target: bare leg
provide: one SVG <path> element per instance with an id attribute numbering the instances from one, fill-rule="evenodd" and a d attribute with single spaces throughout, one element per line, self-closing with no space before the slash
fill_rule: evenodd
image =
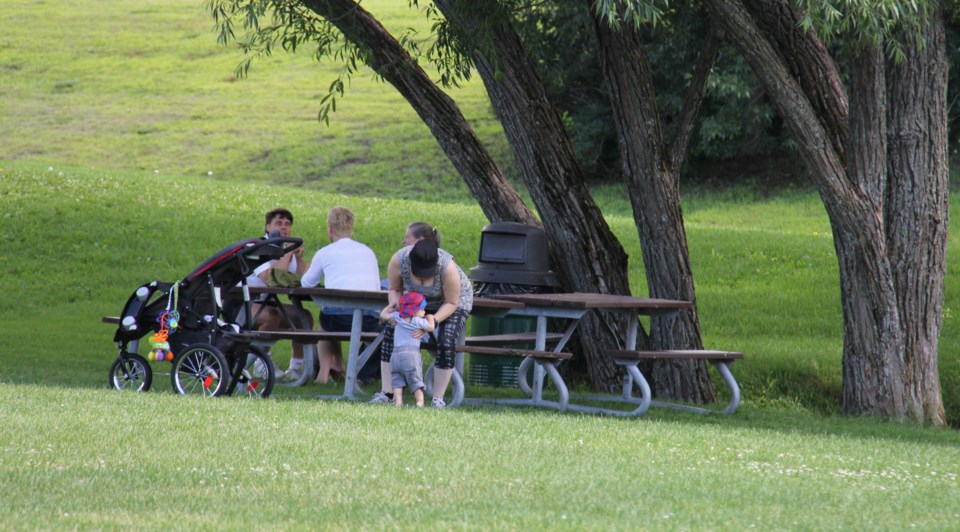
<path id="1" fill-rule="evenodd" d="M 423 388 L 418 388 L 414 393 L 417 408 L 418 407 L 424 407 L 424 395 Z"/>
<path id="2" fill-rule="evenodd" d="M 391 374 L 392 370 L 390 362 L 383 362 L 382 360 L 380 364 L 381 368 L 381 376 L 382 392 L 386 393 L 390 393 L 393 391 Z"/>
<path id="3" fill-rule="evenodd" d="M 324 384 L 328 382 L 330 377 L 331 363 L 333 358 L 331 353 L 332 347 L 331 342 L 322 340 L 317 342 L 317 349 L 319 361 L 319 370 L 315 382 Z"/>
<path id="4" fill-rule="evenodd" d="M 433 390 L 433 397 L 442 399 L 444 397 L 446 389 L 452 377 L 454 369 L 441 369 L 434 367 Z"/>
<path id="5" fill-rule="evenodd" d="M 303 344 L 295 342 L 292 343 L 291 358 L 291 365 L 296 365 L 292 362 L 295 360 L 299 360 L 302 366 L 303 354 Z"/>
<path id="6" fill-rule="evenodd" d="M 254 304 L 252 310 L 255 316 L 259 311 L 259 315 L 254 325 L 257 330 L 286 330 L 291 328 L 289 322 L 285 319 L 277 308 L 269 306 L 262 307 L 258 304 Z M 303 343 L 292 342 L 291 367 L 302 367 L 303 353 Z M 284 309 L 288 316 L 294 317 L 296 310 L 292 305 L 284 304 Z M 306 316 L 308 328 L 312 329 L 314 321 L 312 315 L 307 312 Z"/>
<path id="7" fill-rule="evenodd" d="M 319 363 L 320 369 L 315 382 L 322 383 L 328 383 L 331 371 L 334 371 L 342 375 L 345 371 L 345 366 L 342 353 L 341 345 L 339 342 L 319 341 L 317 345 L 318 347 Z"/>
<path id="8" fill-rule="evenodd" d="M 295 342 L 292 343 L 291 366 L 302 366 L 303 354 L 303 345 Z M 294 305 L 284 304 L 285 310 L 287 314 L 295 319 L 296 313 Z M 278 314 L 277 319 L 279 328 L 284 329 L 289 329 L 289 323 Z M 313 329 L 314 321 L 312 314 L 308 312 L 305 314 L 307 321 L 307 329 Z M 299 362 L 294 363 L 295 360 Z"/>
<path id="9" fill-rule="evenodd" d="M 393 388 L 394 400 L 394 404 L 399 407 L 403 405 L 402 398 L 402 392 L 403 388 Z M 422 397 L 422 391 L 421 394 Z"/>

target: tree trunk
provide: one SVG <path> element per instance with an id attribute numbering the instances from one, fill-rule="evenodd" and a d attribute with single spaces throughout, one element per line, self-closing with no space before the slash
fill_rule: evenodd
<path id="1" fill-rule="evenodd" d="M 518 35 L 493 13 L 494 5 L 489 5 L 490 10 L 479 10 L 470 4 L 462 4 L 456 0 L 437 0 L 436 4 L 448 21 L 462 32 L 474 32 L 477 24 L 491 22 L 493 58 L 475 48 L 474 61 L 517 160 L 517 164 L 539 213 L 552 248 L 553 262 L 569 291 L 630 294 L 626 254 L 593 201 L 558 113 L 549 100 L 535 65 L 527 55 Z M 581 336 L 590 339 L 581 343 L 591 384 L 596 390 L 615 391 L 619 388 L 616 367 L 604 353 L 605 346 L 621 344 L 625 331 L 622 320 L 599 319 L 596 313 L 588 313 L 580 323 Z"/>
<path id="2" fill-rule="evenodd" d="M 903 381 L 902 339 L 894 289 L 882 237 L 883 226 L 877 220 L 869 220 L 877 226 L 871 229 L 869 245 L 859 242 L 850 227 L 838 226 L 842 231 L 835 239 L 840 265 L 841 283 L 844 293 L 842 301 L 845 317 L 845 340 L 842 366 L 843 376 L 843 410 L 851 414 L 872 413 L 896 417 L 902 416 L 904 406 Z M 874 47 L 865 47 L 851 63 L 849 163 L 847 172 L 858 196 L 875 214 L 882 211 L 884 185 L 886 181 L 886 148 L 884 139 L 886 103 L 882 51 Z M 867 255 L 872 249 L 875 256 Z"/>
<path id="3" fill-rule="evenodd" d="M 946 423 L 940 387 L 937 356 L 942 317 L 948 224 L 948 150 L 946 109 L 947 65 L 945 58 L 944 31 L 941 15 L 937 12 L 929 21 L 924 33 L 925 44 L 921 50 L 911 46 L 903 63 L 889 66 L 888 90 L 889 102 L 887 140 L 889 151 L 885 212 L 887 243 L 898 301 L 905 353 L 905 384 L 908 389 L 909 417 L 940 425 Z"/>
<path id="4" fill-rule="evenodd" d="M 514 221 L 540 226 L 537 218 L 507 181 L 489 153 L 479 140 L 453 100 L 439 88 L 380 23 L 355 0 L 303 0 L 303 5 L 336 26 L 348 40 L 367 52 L 367 64 L 392 85 L 407 100 L 434 135 L 444 152 L 458 171 L 490 221 Z"/>
<path id="5" fill-rule="evenodd" d="M 619 143 L 623 176 L 626 181 L 641 242 L 650 297 L 696 301 L 695 291 L 680 203 L 678 170 L 684 148 L 673 154 L 664 143 L 648 59 L 641 40 L 635 29 L 627 23 L 615 29 L 597 16 L 592 0 L 590 6 L 599 49 L 598 53 L 610 96 Z M 657 361 L 652 366 L 651 384 L 655 395 L 695 402 L 706 402 L 715 400 L 705 361 Z M 670 319 L 652 318 L 649 347 L 655 349 L 703 348 L 695 304 L 692 310 Z M 688 100 L 695 113 L 703 94 L 703 86 L 692 86 L 694 93 Z M 685 147 L 693 122 L 690 118 L 687 127 L 678 128 L 678 145 Z M 709 55 L 706 72 L 716 55 L 716 45 L 704 52 Z M 700 82 L 706 84 L 704 73 Z"/>
<path id="6" fill-rule="evenodd" d="M 804 31 L 801 27 L 801 18 L 788 0 L 745 0 L 746 7 L 757 21 L 758 28 L 776 49 L 788 68 L 793 78 L 797 81 L 813 107 L 825 130 L 832 133 L 830 138 L 833 147 L 843 160 L 848 142 L 848 114 L 847 99 L 839 69 L 826 47 L 810 30 Z"/>
<path id="7" fill-rule="evenodd" d="M 925 44 L 921 49 L 908 45 L 908 59 L 885 70 L 879 50 L 866 49 L 851 62 L 848 167 L 844 171 L 841 154 L 822 141 L 842 134 L 819 129 L 830 126 L 830 120 L 812 121 L 815 105 L 801 97 L 793 80 L 737 0 L 714 0 L 709 4 L 764 84 L 790 128 L 815 179 L 831 220 L 839 263 L 844 314 L 843 407 L 846 413 L 914 419 L 937 424 L 944 423 L 936 359 L 942 312 L 947 220 L 946 81 L 942 22 L 936 14 L 926 27 Z M 759 17 L 768 37 L 775 35 L 793 22 L 771 24 L 767 17 Z M 779 52 L 808 67 L 793 69 L 794 73 L 815 70 L 813 62 L 785 52 L 782 44 Z M 801 38 L 817 39 L 811 32 Z"/>

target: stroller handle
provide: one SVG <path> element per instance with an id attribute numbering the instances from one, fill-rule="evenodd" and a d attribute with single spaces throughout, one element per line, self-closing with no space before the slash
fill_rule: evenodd
<path id="1" fill-rule="evenodd" d="M 246 247 L 241 253 L 244 258 L 260 262 L 265 262 L 268 260 L 276 260 L 299 247 L 303 244 L 303 240 L 295 237 L 286 237 L 278 236 L 276 237 L 270 237 L 256 242 Z"/>

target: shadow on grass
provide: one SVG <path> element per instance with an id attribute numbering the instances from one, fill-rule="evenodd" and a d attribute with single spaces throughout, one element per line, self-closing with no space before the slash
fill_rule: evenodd
<path id="1" fill-rule="evenodd" d="M 836 380 L 814 372 L 779 370 L 745 376 L 740 382 L 742 403 L 733 415 L 711 414 L 705 415 L 653 407 L 644 415 L 636 418 L 611 416 L 599 414 L 561 413 L 556 410 L 530 407 L 474 405 L 461 407 L 462 412 L 507 411 L 522 415 L 593 416 L 610 419 L 613 423 L 643 423 L 648 420 L 698 426 L 715 426 L 777 431 L 788 434 L 827 435 L 864 440 L 881 439 L 954 446 L 960 444 L 960 433 L 954 428 L 944 429 L 876 418 L 843 416 L 839 414 L 840 386 Z M 102 352 L 94 361 L 80 357 L 42 360 L 28 360 L 7 356 L 0 358 L 0 383 L 31 384 L 54 388 L 79 388 L 109 391 L 108 376 L 113 357 Z M 269 401 L 317 401 L 319 396 L 342 394 L 343 382 L 322 385 L 310 383 L 301 387 L 290 387 L 277 384 Z M 520 389 L 468 386 L 467 397 L 498 398 L 523 397 Z M 150 394 L 174 394 L 169 375 L 169 369 L 159 363 L 153 366 L 154 376 Z M 722 409 L 730 399 L 724 384 L 714 384 L 718 394 L 718 402 L 707 407 Z M 356 404 L 362 404 L 379 388 L 374 384 L 364 386 Z M 571 388 L 571 397 L 591 392 L 582 385 Z M 551 388 L 544 393 L 545 399 L 556 400 L 556 392 Z M 225 398 L 221 400 L 250 400 L 238 398 Z M 622 403 L 625 411 L 632 407 Z"/>

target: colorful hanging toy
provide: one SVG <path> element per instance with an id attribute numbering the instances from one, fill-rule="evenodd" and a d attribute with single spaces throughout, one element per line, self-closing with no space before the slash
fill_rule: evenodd
<path id="1" fill-rule="evenodd" d="M 177 299 L 178 283 L 175 283 L 171 289 L 166 310 L 159 316 L 157 320 L 160 324 L 160 330 L 152 336 L 153 346 L 147 358 L 152 361 L 173 361 L 174 355 L 170 349 L 168 340 L 169 334 L 173 333 L 177 329 L 180 315 L 177 309 Z"/>

